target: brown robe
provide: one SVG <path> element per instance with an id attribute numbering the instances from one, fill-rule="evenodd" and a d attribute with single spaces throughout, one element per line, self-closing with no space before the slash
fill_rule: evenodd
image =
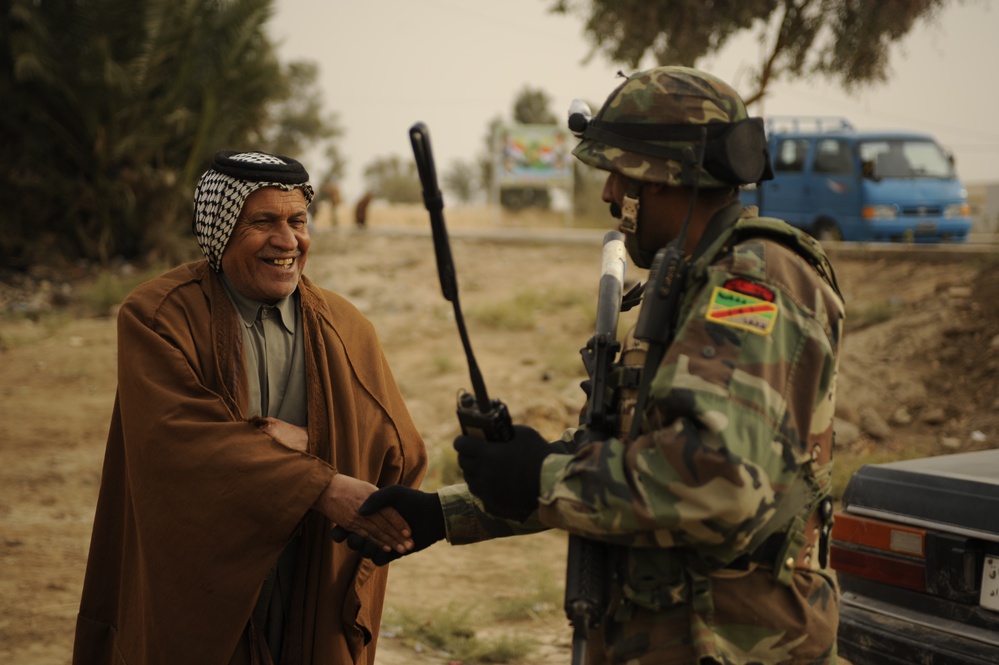
<path id="1" fill-rule="evenodd" d="M 346 300 L 302 278 L 299 286 L 305 347 L 310 449 L 307 455 L 284 447 L 246 422 L 247 386 L 238 318 L 218 278 L 203 261 L 184 265 L 136 289 L 122 305 L 118 319 L 118 384 L 76 634 L 73 665 L 240 664 L 252 661 L 248 622 L 263 580 L 292 534 L 301 529 L 302 543 L 282 665 L 373 662 L 388 572 L 329 539 L 330 522 L 311 506 L 336 472 L 383 486 L 395 483 L 418 486 L 428 464 L 424 444 L 403 402 L 370 322 Z"/>

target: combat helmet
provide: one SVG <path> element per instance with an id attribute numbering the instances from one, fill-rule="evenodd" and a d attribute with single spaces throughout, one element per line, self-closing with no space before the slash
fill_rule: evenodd
<path id="1" fill-rule="evenodd" d="M 743 100 L 732 87 L 712 75 L 688 67 L 665 66 L 634 73 L 611 93 L 596 116 L 592 118 L 576 101 L 570 110 L 569 127 L 581 140 L 572 153 L 585 163 L 600 169 L 618 173 L 638 181 L 713 188 L 754 183 L 773 178 L 762 118 L 749 118 Z M 702 147 L 704 152 L 702 161 L 698 152 Z"/>

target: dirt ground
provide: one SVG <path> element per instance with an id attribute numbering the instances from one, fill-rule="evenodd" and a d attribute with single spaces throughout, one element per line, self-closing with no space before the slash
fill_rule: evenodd
<path id="1" fill-rule="evenodd" d="M 113 319 L 49 315 L 0 317 L 0 662 L 24 665 L 68 664 L 115 383 L 115 325 Z M 841 366 L 837 460 L 847 469 L 867 461 L 999 447 L 996 377 L 999 367 L 999 266 L 996 259 L 959 255 L 948 261 L 930 261 L 921 256 L 875 257 L 842 254 L 834 260 L 853 325 L 846 338 Z M 472 343 L 491 395 L 506 401 L 516 421 L 528 422 L 552 438 L 573 422 L 583 399 L 577 383 L 583 378 L 578 351 L 590 334 L 598 273 L 600 232 L 563 234 L 573 241 L 560 244 L 469 238 L 463 234 L 495 228 L 495 222 L 448 212 L 462 305 L 468 318 Z M 346 295 L 374 321 L 410 410 L 431 451 L 434 468 L 425 485 L 431 488 L 456 480 L 450 443 L 457 430 L 453 411 L 456 391 L 470 383 L 449 303 L 442 298 L 426 228 L 425 212 L 392 213 L 374 208 L 367 232 L 343 227 L 315 233 L 307 273 L 320 284 Z M 416 639 L 392 618 L 409 611 L 429 617 L 446 608 L 473 615 L 479 635 L 528 641 L 534 648 L 519 662 L 544 664 L 569 662 L 569 631 L 560 607 L 566 540 L 556 532 L 458 548 L 440 542 L 422 554 L 393 563 L 378 664 L 449 663 L 453 658 Z M 492 608 L 526 598 L 521 614 L 499 619 Z M 529 224 L 506 220 L 500 226 L 525 228 Z M 643 279 L 643 272 L 629 266 L 629 278 Z"/>

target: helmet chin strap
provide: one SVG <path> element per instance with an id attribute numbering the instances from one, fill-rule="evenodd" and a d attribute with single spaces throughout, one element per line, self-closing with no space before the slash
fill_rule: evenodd
<path id="1" fill-rule="evenodd" d="M 637 267 L 646 269 L 650 267 L 654 259 L 655 253 L 643 250 L 640 245 L 637 232 L 641 190 L 643 182 L 633 180 L 629 182 L 620 207 L 612 203 L 612 215 L 620 219 L 618 230 L 625 236 L 625 245 L 630 257 Z"/>
<path id="2" fill-rule="evenodd" d="M 621 221 L 618 228 L 621 233 L 633 235 L 637 233 L 638 216 L 640 207 L 640 195 L 643 182 L 631 180 L 629 183 L 626 191 L 622 199 L 622 204 L 618 216 Z"/>

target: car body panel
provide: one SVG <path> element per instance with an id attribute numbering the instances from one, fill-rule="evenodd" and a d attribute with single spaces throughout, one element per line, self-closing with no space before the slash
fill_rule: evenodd
<path id="1" fill-rule="evenodd" d="M 999 662 L 999 574 L 999 450 L 989 450 L 863 466 L 851 479 L 844 494 L 831 546 L 832 566 L 836 571 L 842 591 L 839 641 L 839 652 L 854 665 L 908 663 L 935 665 L 975 665 Z"/>

